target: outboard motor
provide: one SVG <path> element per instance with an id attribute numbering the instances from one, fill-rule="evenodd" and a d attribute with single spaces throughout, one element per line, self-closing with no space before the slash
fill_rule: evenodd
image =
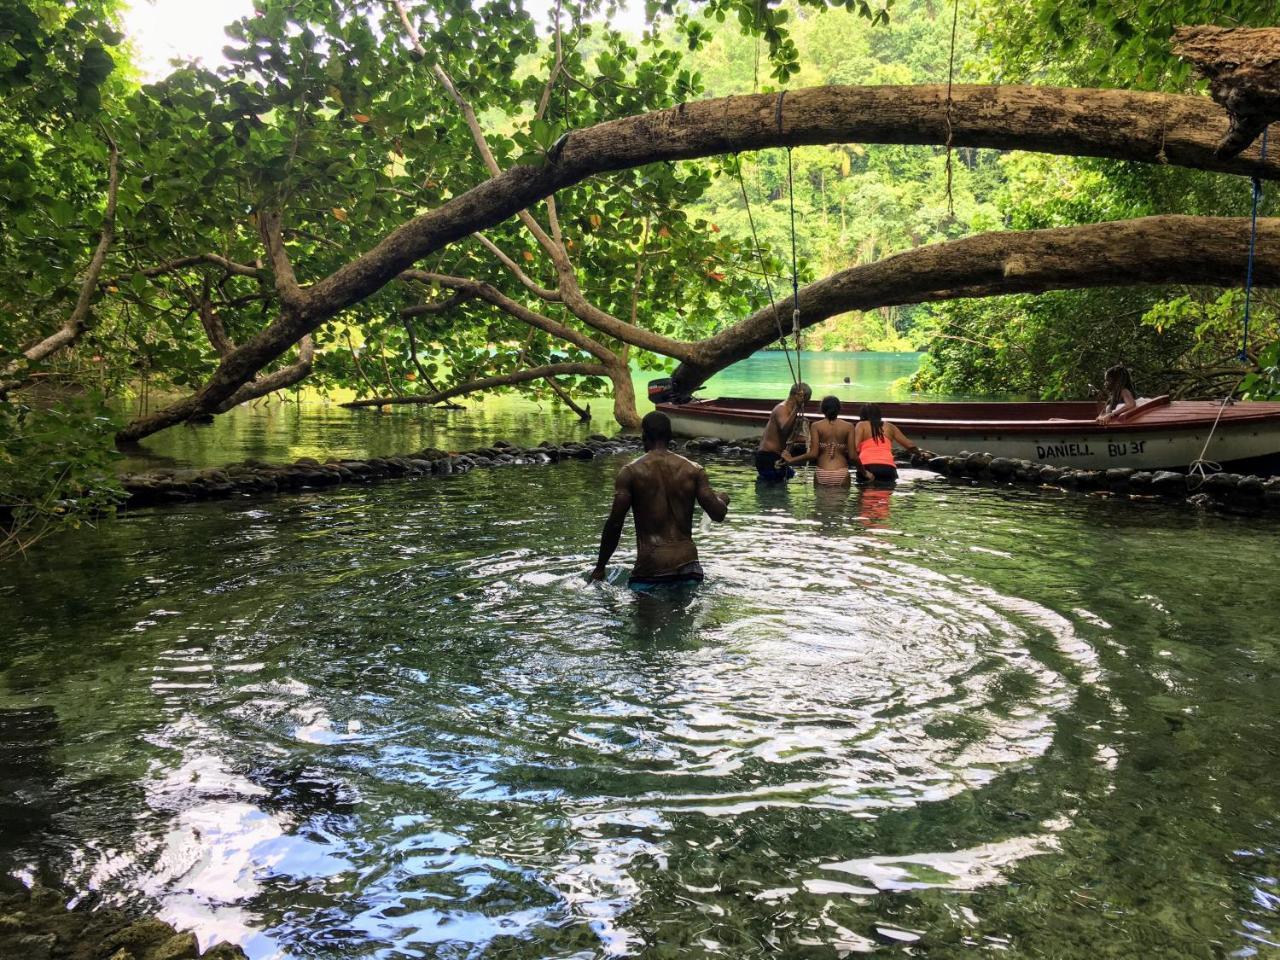
<path id="1" fill-rule="evenodd" d="M 648 384 L 648 396 L 650 401 L 654 403 L 663 403 L 682 404 L 690 402 L 693 398 L 691 393 L 676 390 L 672 377 L 667 377 L 650 380 Z"/>

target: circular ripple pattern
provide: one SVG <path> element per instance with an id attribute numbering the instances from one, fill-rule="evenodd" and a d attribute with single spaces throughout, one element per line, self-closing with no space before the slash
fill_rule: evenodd
<path id="1" fill-rule="evenodd" d="M 890 491 L 757 490 L 741 466 L 712 471 L 735 495 L 730 523 L 698 530 L 708 582 L 695 591 L 636 595 L 625 587 L 625 554 L 607 584 L 585 583 L 616 462 L 487 472 L 449 480 L 134 516 L 99 534 L 90 555 L 49 553 L 16 571 L 6 623 L 22 639 L 5 662 L 1 719 L 38 708 L 28 795 L 48 819 L 2 840 L 6 858 L 30 871 L 53 862 L 79 891 L 119 903 L 142 897 L 175 923 L 242 942 L 253 957 L 835 956 L 855 952 L 1005 950 L 1040 910 L 1038 884 L 1063 881 L 1057 896 L 1093 897 L 1077 880 L 1122 779 L 1121 760 L 1144 755 L 1132 732 L 1153 725 L 1166 740 L 1196 724 L 1181 657 L 1142 673 L 1143 696 L 1114 681 L 1122 653 L 1108 596 L 1082 594 L 1081 543 L 1062 543 L 1077 522 L 1110 522 L 1100 506 L 965 496 L 918 475 Z M 1270 936 L 1267 924 L 1243 908 L 1230 919 L 1241 942 Z M 1222 933 L 1193 926 L 1194 912 L 1176 933 L 1194 942 Z M 1270 863 L 1274 830 L 1253 846 Z M 1168 594 L 1143 608 L 1170 618 Z M 1268 894 L 1260 863 L 1251 900 Z M 52 591 L 50 584 L 92 583 L 92 589 Z M 1079 932 L 1080 956 L 1096 948 Z"/>

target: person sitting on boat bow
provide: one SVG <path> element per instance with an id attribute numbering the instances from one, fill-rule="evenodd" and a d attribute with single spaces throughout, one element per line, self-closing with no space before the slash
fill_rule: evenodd
<path id="1" fill-rule="evenodd" d="M 879 481 L 892 482 L 897 480 L 898 475 L 892 449 L 894 443 L 914 454 L 920 448 L 909 440 L 895 424 L 883 420 L 879 406 L 875 404 L 864 404 L 859 411 L 859 421 L 853 433 L 858 463 L 858 475 L 861 482 Z"/>
<path id="2" fill-rule="evenodd" d="M 713 522 L 724 521 L 730 500 L 728 494 L 716 494 L 703 467 L 669 450 L 672 434 L 670 418 L 657 410 L 643 417 L 641 425 L 645 455 L 623 467 L 616 477 L 612 509 L 603 530 L 598 561 L 590 579 L 605 580 L 608 562 L 618 545 L 627 513 L 632 511 L 636 532 L 637 553 L 629 584 L 634 587 L 696 582 L 704 579 L 692 533 L 694 503 L 699 503 Z"/>
<path id="3" fill-rule="evenodd" d="M 787 399 L 773 408 L 768 419 L 755 456 L 755 463 L 759 479 L 768 482 L 782 482 L 794 476 L 795 471 L 782 462 L 782 456 L 803 414 L 804 407 L 812 395 L 811 389 L 805 382 L 797 381 L 792 387 Z"/>
<path id="4" fill-rule="evenodd" d="M 847 486 L 850 482 L 850 465 L 856 462 L 854 435 L 855 431 L 852 424 L 838 419 L 841 404 L 837 396 L 829 395 L 821 400 L 820 409 L 825 419 L 815 424 L 811 431 L 807 453 L 794 457 L 787 452 L 782 453 L 782 460 L 790 466 L 816 460 L 815 484 L 829 486 Z"/>
<path id="5" fill-rule="evenodd" d="M 1124 365 L 1118 364 L 1108 369 L 1105 374 L 1103 392 L 1107 402 L 1103 411 L 1097 418 L 1098 423 L 1107 423 L 1121 420 L 1137 407 L 1136 389 L 1129 371 Z"/>

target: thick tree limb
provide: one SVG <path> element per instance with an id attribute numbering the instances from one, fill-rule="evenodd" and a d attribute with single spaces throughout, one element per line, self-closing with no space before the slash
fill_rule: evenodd
<path id="1" fill-rule="evenodd" d="M 76 302 L 67 320 L 57 331 L 23 350 L 22 359 L 13 361 L 0 369 L 0 397 L 29 383 L 30 377 L 18 374 L 29 364 L 41 362 L 53 354 L 76 342 L 88 328 L 93 300 L 108 251 L 114 239 L 115 221 L 120 176 L 118 147 L 113 140 L 109 140 L 108 188 L 106 205 L 97 243 L 80 286 Z"/>
<path id="2" fill-rule="evenodd" d="M 1074 288 L 1176 283 L 1233 286 L 1244 283 L 1250 222 L 1243 218 L 1156 216 L 1139 219 L 1042 230 L 997 232 L 919 247 L 876 262 L 848 269 L 804 287 L 800 293 L 801 327 L 809 327 L 839 313 L 895 305 Z M 681 364 L 672 375 L 679 391 L 691 391 L 719 371 L 778 339 L 774 308 L 766 308 L 695 346 L 696 360 Z M 1263 286 L 1280 286 L 1280 218 L 1259 219 L 1254 283 Z M 790 326 L 791 298 L 777 308 Z"/>
<path id="3" fill-rule="evenodd" d="M 1236 156 L 1256 139 L 1270 123 L 1280 119 L 1280 28 L 1225 28 L 1213 26 L 1178 27 L 1173 34 L 1173 52 L 1194 64 L 1210 82 L 1211 95 L 1227 112 L 1230 118 L 1229 129 L 1217 145 L 1216 155 L 1227 158 Z"/>
<path id="4" fill-rule="evenodd" d="M 226 358 L 201 391 L 122 430 L 121 439 L 135 439 L 213 408 L 301 338 L 338 313 L 376 292 L 419 260 L 453 242 L 499 223 L 556 191 L 594 175 L 648 163 L 779 146 L 844 142 L 942 144 L 947 137 L 945 86 L 824 87 L 786 93 L 782 131 L 774 120 L 778 97 L 768 94 L 711 99 L 601 124 L 565 135 L 540 166 L 517 166 L 393 230 L 372 249 L 305 290 L 302 304 L 285 309 L 277 320 Z M 1207 98 L 1122 91 L 1016 86 L 959 85 L 952 88 L 951 130 L 953 146 L 1022 150 L 1166 163 L 1273 179 L 1280 178 L 1280 150 L 1261 161 L 1255 146 L 1228 160 L 1214 152 L 1229 123 L 1219 107 Z"/>
<path id="5" fill-rule="evenodd" d="M 293 267 L 285 248 L 280 213 L 266 210 L 257 213 L 260 232 L 273 269 L 276 289 L 282 303 L 290 307 L 297 307 L 304 303 L 306 298 L 296 279 Z"/>
<path id="6" fill-rule="evenodd" d="M 313 367 L 315 351 L 312 335 L 305 335 L 299 343 L 299 357 L 295 362 L 256 379 L 243 387 L 216 408 L 214 413 L 224 413 L 241 404 L 296 384 L 310 375 Z"/>
<path id="7" fill-rule="evenodd" d="M 413 396 L 386 397 L 349 401 L 341 406 L 353 408 L 399 404 L 435 404 L 458 396 L 545 378 L 571 375 L 608 377 L 610 372 L 604 365 L 590 363 L 559 363 L 471 381 L 451 387 L 433 394 Z"/>
<path id="8" fill-rule="evenodd" d="M 225 357 L 235 349 L 235 345 L 228 335 L 220 314 L 215 310 L 209 298 L 210 289 L 207 279 L 202 288 L 197 307 L 202 325 L 211 344 L 220 357 Z"/>

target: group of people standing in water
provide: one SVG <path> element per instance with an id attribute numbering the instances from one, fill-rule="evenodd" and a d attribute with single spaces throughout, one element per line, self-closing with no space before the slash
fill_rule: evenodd
<path id="1" fill-rule="evenodd" d="M 612 507 L 604 526 L 598 559 L 590 579 L 605 580 L 609 561 L 618 546 L 628 512 L 633 513 L 638 553 L 628 583 L 633 589 L 643 590 L 664 585 L 699 582 L 704 576 L 692 537 L 694 507 L 699 504 L 714 523 L 725 520 L 730 495 L 714 491 L 704 468 L 672 451 L 671 419 L 657 410 L 643 417 L 641 428 L 645 454 L 622 468 L 615 479 Z M 822 420 L 809 425 L 803 413 L 812 391 L 806 383 L 796 382 L 786 400 L 776 406 L 771 413 L 754 460 L 760 482 L 781 483 L 795 475 L 794 465 L 816 460 L 815 482 L 821 485 L 848 486 L 852 475 L 860 482 L 893 482 L 898 478 L 892 450 L 895 444 L 912 452 L 918 448 L 894 425 L 883 420 L 877 404 L 862 405 L 857 426 L 839 419 L 840 401 L 832 395 L 821 400 Z M 794 439 L 808 425 L 808 445 L 803 453 L 791 454 Z"/>
<path id="2" fill-rule="evenodd" d="M 815 484 L 844 487 L 854 478 L 859 482 L 893 482 L 898 478 L 893 453 L 894 444 L 912 453 L 918 449 L 897 426 L 883 420 L 878 404 L 865 404 L 860 407 L 857 425 L 839 419 L 841 401 L 834 395 L 825 396 L 819 404 L 823 419 L 810 425 L 804 419 L 804 409 L 813 394 L 807 383 L 795 382 L 787 399 L 772 409 L 755 456 L 755 463 L 759 479 L 767 483 L 784 482 L 795 474 L 794 465 L 815 461 Z M 791 454 L 793 439 L 804 426 L 808 426 L 807 448 L 802 454 Z"/>

